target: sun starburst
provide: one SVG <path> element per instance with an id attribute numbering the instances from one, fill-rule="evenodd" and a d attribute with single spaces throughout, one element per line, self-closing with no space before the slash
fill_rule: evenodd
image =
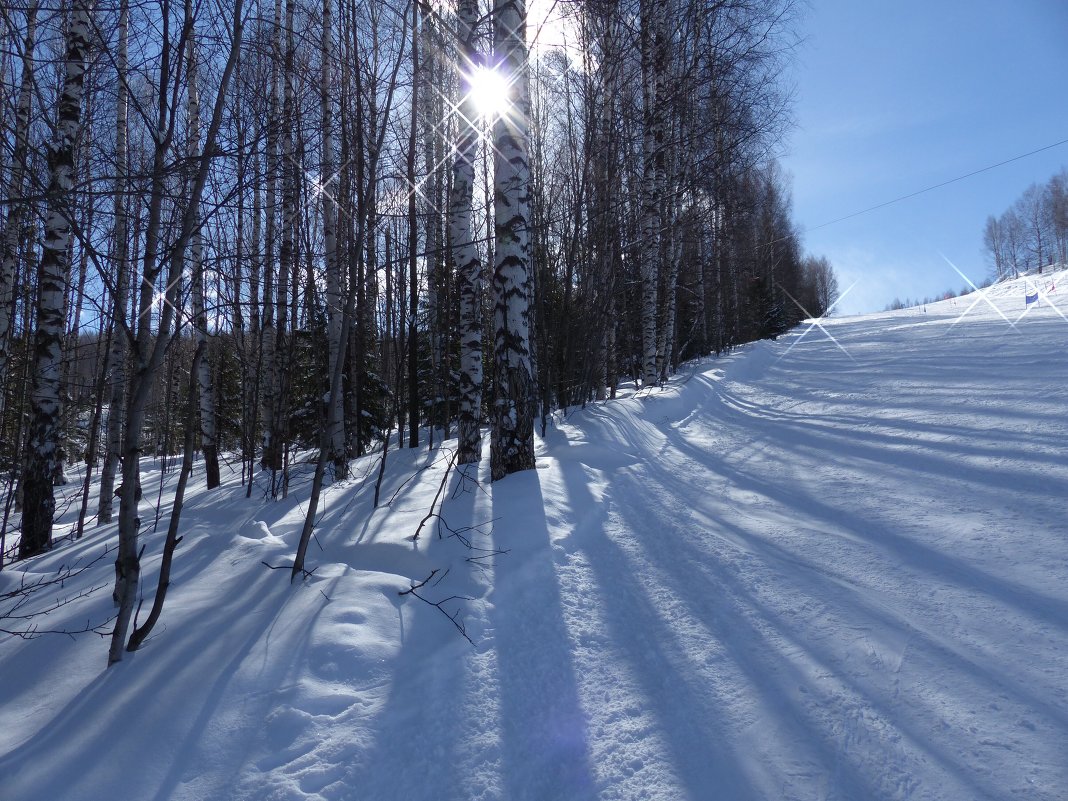
<path id="1" fill-rule="evenodd" d="M 809 332 L 818 327 L 825 336 L 848 357 L 855 362 L 854 358 L 823 325 L 821 321 L 829 314 L 839 302 L 843 300 L 856 285 L 859 281 L 854 281 L 842 294 L 838 296 L 822 315 L 814 318 L 801 303 L 783 288 L 783 291 L 798 308 L 809 318 L 809 327 L 797 337 L 779 358 L 780 360 L 786 357 L 794 347 L 802 341 Z"/>
<path id="2" fill-rule="evenodd" d="M 981 302 L 985 302 L 992 309 L 1013 329 L 1017 330 L 1015 325 L 988 296 L 986 290 L 979 288 L 951 261 L 943 253 L 942 257 L 959 276 L 966 281 L 976 295 L 976 297 L 968 307 L 957 318 L 950 326 L 950 330 L 957 325 L 977 305 Z"/>
<path id="3" fill-rule="evenodd" d="M 489 122 L 508 115 L 512 107 L 511 88 L 508 78 L 498 69 L 484 65 L 477 65 L 467 72 L 466 80 L 471 101 L 479 117 Z"/>

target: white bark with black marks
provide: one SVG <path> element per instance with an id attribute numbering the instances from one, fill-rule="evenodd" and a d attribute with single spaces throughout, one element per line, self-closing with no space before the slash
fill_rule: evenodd
<path id="1" fill-rule="evenodd" d="M 453 179 L 448 216 L 451 270 L 456 276 L 459 298 L 459 333 L 460 355 L 458 427 L 458 463 L 465 464 L 480 461 L 482 448 L 481 417 L 483 374 L 482 345 L 482 264 L 474 236 L 473 211 L 472 206 L 475 175 L 474 163 L 478 138 L 477 113 L 467 76 L 479 61 L 476 26 L 478 14 L 477 0 L 459 0 L 456 35 L 460 45 L 461 95 L 455 152 L 452 168 Z"/>
<path id="2" fill-rule="evenodd" d="M 536 391 L 531 350 L 531 302 L 533 273 L 530 261 L 529 76 L 526 39 L 526 8 L 524 0 L 494 0 L 494 49 L 499 61 L 497 66 L 510 85 L 511 109 L 496 122 L 494 134 L 495 243 L 494 264 L 495 311 L 494 316 L 496 389 L 491 442 L 491 476 L 494 481 L 535 466 L 533 427 L 536 405 Z"/>
<path id="3" fill-rule="evenodd" d="M 297 228 L 300 197 L 297 179 L 297 143 L 295 127 L 297 110 L 295 62 L 295 0 L 285 0 L 285 47 L 282 79 L 284 88 L 282 110 L 282 149 L 280 162 L 282 182 L 281 202 L 282 206 L 281 233 L 275 309 L 276 323 L 273 357 L 269 374 L 273 404 L 269 437 L 270 448 L 265 450 L 266 465 L 274 472 L 283 470 L 286 439 L 288 435 L 288 400 L 289 312 L 291 281 L 295 279 L 297 260 Z M 272 480 L 271 494 L 276 494 L 280 487 Z M 283 477 L 281 492 L 286 494 L 286 483 Z"/>
<path id="4" fill-rule="evenodd" d="M 281 111 L 282 105 L 280 83 L 283 79 L 281 66 L 283 49 L 282 0 L 275 0 L 268 112 L 265 159 L 267 176 L 265 199 L 265 248 L 263 302 L 263 322 L 261 332 L 260 365 L 263 407 L 262 451 L 261 467 L 273 469 L 281 469 L 281 444 L 276 442 L 276 395 L 279 391 L 275 352 L 277 336 L 275 321 L 276 242 L 278 234 L 278 191 L 280 159 L 279 154 L 279 130 L 284 127 Z"/>
<path id="5" fill-rule="evenodd" d="M 215 388 L 213 383 L 208 344 L 209 339 L 207 315 L 205 303 L 205 270 L 203 256 L 203 240 L 199 220 L 191 236 L 190 243 L 192 311 L 196 339 L 200 356 L 195 362 L 199 402 L 200 438 L 204 459 L 207 490 L 220 486 L 220 475 L 217 438 Z M 193 33 L 191 1 L 186 1 L 186 15 L 189 34 L 186 43 L 187 77 L 187 156 L 191 163 L 203 156 L 200 147 L 200 102 L 198 82 L 199 78 L 195 37 Z M 193 210 L 196 219 L 200 217 L 199 202 Z"/>
<path id="6" fill-rule="evenodd" d="M 117 88 L 114 169 L 115 173 L 113 196 L 112 262 L 114 266 L 113 309 L 113 332 L 108 357 L 108 409 L 104 463 L 101 472 L 97 520 L 100 525 L 112 522 L 116 471 L 120 460 L 122 429 L 125 416 L 128 342 L 130 329 L 125 323 L 129 291 L 129 216 L 127 210 L 128 113 L 129 109 L 128 68 L 129 1 L 122 0 L 118 26 L 118 47 L 116 55 Z"/>
<path id="7" fill-rule="evenodd" d="M 109 665 L 121 661 L 127 632 L 132 619 L 140 580 L 139 515 L 139 460 L 142 450 L 142 430 L 153 385 L 175 333 L 172 327 L 186 255 L 193 232 L 200 224 L 196 210 L 203 195 L 209 172 L 209 158 L 200 158 L 170 255 L 164 301 L 160 306 L 158 328 L 153 334 L 151 322 L 155 298 L 151 290 L 160 271 L 157 250 L 162 190 L 166 176 L 164 168 L 169 141 L 163 138 L 157 141 L 153 167 L 152 198 L 150 205 L 139 308 L 135 370 L 131 378 L 128 414 L 123 433 L 122 483 L 119 492 L 119 550 L 116 562 L 116 583 L 114 595 L 119 607 L 109 649 Z M 228 85 L 238 58 L 243 34 L 242 0 L 235 0 L 231 24 L 229 54 L 221 75 L 204 143 L 204 152 L 212 153 L 221 126 Z M 167 27 L 164 23 L 159 95 L 158 130 L 165 130 L 171 112 L 167 98 L 170 88 L 170 46 Z"/>
<path id="8" fill-rule="evenodd" d="M 62 409 L 61 394 L 62 340 L 65 327 L 65 298 L 70 272 L 69 242 L 71 233 L 70 212 L 74 173 L 75 146 L 82 124 L 82 102 L 91 23 L 88 0 L 74 0 L 67 34 L 64 74 L 56 126 L 48 154 L 49 178 L 41 258 L 38 268 L 38 292 L 35 310 L 34 366 L 31 394 L 31 428 L 23 482 L 24 502 L 19 557 L 30 556 L 50 549 L 55 502 L 53 485 L 59 461 L 58 444 Z"/>
<path id="9" fill-rule="evenodd" d="M 318 190 L 322 205 L 328 329 L 329 366 L 332 375 L 342 356 L 342 278 L 337 251 L 337 214 L 334 152 L 332 101 L 330 95 L 332 56 L 332 0 L 322 0 L 320 97 L 322 129 L 321 164 Z M 348 477 L 348 465 L 343 408 L 344 394 L 340 387 L 335 391 L 331 385 L 327 401 L 329 458 L 332 465 L 334 478 L 340 480 Z"/>
<path id="10" fill-rule="evenodd" d="M 417 195 L 420 191 L 416 176 L 417 155 L 416 150 L 419 119 L 422 108 L 420 98 L 422 90 L 420 40 L 421 8 L 417 1 L 412 7 L 411 55 L 412 63 L 411 124 L 409 136 L 406 170 L 408 201 L 408 311 L 407 315 L 408 381 L 408 447 L 413 448 L 419 445 L 419 422 L 420 416 L 418 366 L 418 258 L 419 228 Z"/>
<path id="11" fill-rule="evenodd" d="M 642 175 L 640 208 L 642 241 L 640 270 L 642 286 L 642 371 L 643 386 L 655 385 L 658 380 L 657 362 L 658 298 L 661 252 L 663 176 L 664 117 L 661 98 L 663 62 L 667 55 L 657 47 L 662 44 L 663 6 L 658 0 L 640 0 L 640 47 L 643 108 Z"/>
<path id="12" fill-rule="evenodd" d="M 23 193 L 27 156 L 34 82 L 34 64 L 33 55 L 35 46 L 37 6 L 33 4 L 26 11 L 26 34 L 23 42 L 22 59 L 22 71 L 15 118 L 14 146 L 7 190 L 8 209 L 0 242 L 0 334 L 0 419 L 2 419 L 5 407 L 9 352 L 11 335 L 11 317 L 19 240 L 23 227 L 26 204 L 20 200 Z"/>

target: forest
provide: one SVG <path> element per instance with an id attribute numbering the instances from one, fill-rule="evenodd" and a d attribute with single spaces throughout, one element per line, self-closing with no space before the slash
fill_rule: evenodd
<path id="1" fill-rule="evenodd" d="M 991 277 L 996 280 L 1015 278 L 1032 271 L 1041 272 L 1058 264 L 1068 264 L 1068 168 L 1063 168 L 1046 182 L 1031 184 L 1002 214 L 988 216 L 983 232 L 983 243 L 991 268 Z"/>
<path id="2" fill-rule="evenodd" d="M 284 498 L 291 464 L 315 462 L 313 490 L 293 575 L 300 577 L 320 487 L 347 476 L 349 460 L 371 451 L 455 439 L 458 464 L 480 461 L 485 429 L 494 480 L 534 466 L 534 433 L 552 411 L 610 397 L 624 381 L 649 388 L 667 379 L 682 361 L 781 333 L 831 309 L 838 289 L 828 260 L 805 254 L 791 214 L 789 179 L 775 161 L 791 123 L 791 91 L 782 76 L 797 46 L 794 0 L 568 0 L 528 11 L 522 0 L 427 2 L 274 0 L 21 1 L 4 5 L 0 171 L 0 458 L 5 484 L 0 564 L 51 550 L 57 493 L 67 464 L 86 463 L 77 529 L 118 521 L 115 598 L 119 609 L 110 659 L 120 660 L 139 585 L 139 458 L 164 457 L 181 471 L 165 559 L 174 551 L 184 486 L 196 457 L 209 490 L 220 483 L 220 465 L 240 471 L 250 499 Z"/>

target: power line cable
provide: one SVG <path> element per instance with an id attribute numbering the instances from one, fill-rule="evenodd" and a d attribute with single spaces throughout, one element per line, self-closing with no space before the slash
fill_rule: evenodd
<path id="1" fill-rule="evenodd" d="M 973 171 L 939 183 L 843 216 L 821 224 L 803 229 L 805 233 L 814 231 L 903 201 L 966 179 L 1042 152 L 1068 143 L 1068 139 L 1063 139 L 1054 143 Z"/>

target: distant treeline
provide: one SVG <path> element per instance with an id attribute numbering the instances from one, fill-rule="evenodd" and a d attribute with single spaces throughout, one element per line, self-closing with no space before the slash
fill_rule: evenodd
<path id="1" fill-rule="evenodd" d="M 926 296 L 922 300 L 918 299 L 914 300 L 907 298 L 903 301 L 895 297 L 894 301 L 887 305 L 883 311 L 893 311 L 924 306 L 937 302 L 967 295 L 974 291 L 971 286 L 965 286 L 958 293 L 951 289 L 934 296 Z M 980 290 L 993 284 L 993 278 L 988 278 L 980 286 Z"/>
<path id="2" fill-rule="evenodd" d="M 1044 184 L 1036 183 L 1027 188 L 1000 216 L 989 215 L 985 225 L 983 239 L 991 268 L 991 275 L 996 280 L 1018 277 L 1022 273 L 1034 271 L 1041 273 L 1046 267 L 1068 263 L 1068 168 L 1063 168 Z"/>

